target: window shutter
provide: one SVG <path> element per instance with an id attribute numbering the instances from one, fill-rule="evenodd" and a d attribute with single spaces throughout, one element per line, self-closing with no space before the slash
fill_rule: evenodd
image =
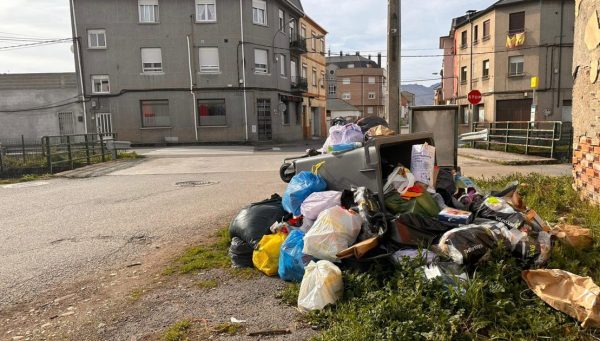
<path id="1" fill-rule="evenodd" d="M 205 72 L 210 71 L 219 71 L 219 53 L 218 48 L 212 47 L 208 47 L 204 48 L 200 48 L 199 51 L 200 70 Z"/>
<path id="2" fill-rule="evenodd" d="M 266 2 L 262 0 L 253 0 L 253 8 L 256 8 L 261 9 L 266 11 Z"/>
<path id="3" fill-rule="evenodd" d="M 158 6 L 158 0 L 138 0 L 139 5 L 151 5 Z"/>
<path id="4" fill-rule="evenodd" d="M 268 63 L 268 54 L 266 50 L 255 49 L 255 64 L 260 64 L 267 65 Z"/>
<path id="5" fill-rule="evenodd" d="M 142 59 L 143 63 L 153 63 L 158 64 L 162 63 L 162 53 L 160 48 L 143 48 L 142 51 Z"/>

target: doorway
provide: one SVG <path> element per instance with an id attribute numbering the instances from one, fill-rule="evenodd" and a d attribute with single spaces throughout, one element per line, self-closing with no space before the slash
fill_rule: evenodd
<path id="1" fill-rule="evenodd" d="M 320 111 L 319 108 L 317 108 L 313 107 L 312 109 L 311 107 L 312 125 L 312 136 L 315 137 L 320 137 L 321 125 L 320 115 Z"/>
<path id="2" fill-rule="evenodd" d="M 257 99 L 257 114 L 258 136 L 258 141 L 268 141 L 272 140 L 272 127 L 271 104 L 271 99 Z"/>

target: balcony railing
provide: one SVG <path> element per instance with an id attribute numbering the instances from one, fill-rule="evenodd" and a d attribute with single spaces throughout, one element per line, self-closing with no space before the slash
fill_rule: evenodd
<path id="1" fill-rule="evenodd" d="M 306 39 L 301 38 L 297 38 L 297 39 L 291 41 L 290 44 L 290 48 L 291 52 L 295 52 L 301 54 L 308 52 L 307 51 L 307 46 Z"/>
<path id="2" fill-rule="evenodd" d="M 291 88 L 292 92 L 307 92 L 308 90 L 308 82 L 306 78 L 298 77 L 297 76 L 291 78 Z"/>

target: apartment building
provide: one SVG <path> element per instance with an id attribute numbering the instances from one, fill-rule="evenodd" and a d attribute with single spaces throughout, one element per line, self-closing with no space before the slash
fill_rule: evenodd
<path id="1" fill-rule="evenodd" d="M 72 7 L 73 33 L 80 43 L 76 53 L 77 70 L 87 101 L 85 105 L 89 130 L 101 133 L 112 131 L 119 133 L 119 139 L 128 140 L 138 144 L 176 142 L 284 141 L 303 139 L 302 123 L 296 118 L 302 110 L 303 90 L 295 85 L 294 76 L 299 74 L 300 56 L 306 52 L 306 41 L 298 36 L 298 22 L 304 14 L 300 0 L 222 0 L 183 0 L 177 1 L 155 0 L 73 0 Z"/>
<path id="2" fill-rule="evenodd" d="M 325 79 L 326 71 L 326 58 L 325 56 L 327 31 L 309 17 L 306 16 L 300 19 L 300 38 L 307 42 L 307 52 L 301 56 L 301 77 L 302 83 L 306 84 L 306 90 L 303 94 L 302 113 L 302 118 L 303 134 L 304 138 L 313 138 L 326 137 L 328 134 L 328 127 L 326 122 L 327 102 L 326 83 Z"/>
<path id="3" fill-rule="evenodd" d="M 385 72 L 381 67 L 381 55 L 378 55 L 378 63 L 357 53 L 356 55 L 344 55 L 340 52 L 340 56 L 327 56 L 327 82 L 328 98 L 332 99 L 336 98 L 345 101 L 359 110 L 362 116 L 374 115 L 384 117 L 385 113 L 385 98 L 384 94 Z"/>
<path id="4" fill-rule="evenodd" d="M 466 16 L 454 18 L 449 36 L 440 38 L 440 46 L 444 51 L 443 90 L 444 102 L 460 105 L 462 123 L 484 121 L 505 121 L 554 120 L 571 121 L 572 80 L 571 73 L 574 24 L 574 1 L 568 0 L 501 0 L 484 10 L 468 12 Z M 466 96 L 472 90 L 479 90 L 483 95 L 482 103 L 472 107 Z M 531 84 L 531 77 L 538 77 L 539 83 L 535 98 Z"/>

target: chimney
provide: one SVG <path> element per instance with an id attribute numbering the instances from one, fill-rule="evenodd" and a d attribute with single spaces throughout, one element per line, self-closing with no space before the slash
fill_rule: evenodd
<path id="1" fill-rule="evenodd" d="M 340 57 L 344 56 L 343 55 L 343 51 L 340 51 Z"/>
<path id="2" fill-rule="evenodd" d="M 356 53 L 356 56 L 360 56 L 360 52 L 358 50 Z"/>
<path id="3" fill-rule="evenodd" d="M 372 60 L 372 57 L 369 53 L 368 58 L 370 60 Z"/>
<path id="4" fill-rule="evenodd" d="M 328 57 L 331 57 L 331 49 L 329 49 L 328 52 Z"/>
<path id="5" fill-rule="evenodd" d="M 380 53 L 378 53 L 377 60 L 378 65 L 381 69 L 382 65 L 382 54 Z"/>

